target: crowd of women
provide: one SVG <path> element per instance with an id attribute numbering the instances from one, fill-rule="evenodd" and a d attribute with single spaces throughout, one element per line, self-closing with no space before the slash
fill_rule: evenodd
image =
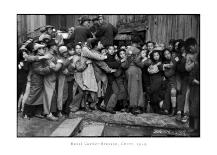
<path id="1" fill-rule="evenodd" d="M 200 68 L 199 51 L 196 39 L 192 38 L 175 40 L 171 39 L 167 44 L 161 44 L 149 41 L 141 45 L 136 40 L 132 40 L 131 44 L 118 46 L 113 44 L 113 39 L 117 32 L 115 28 L 110 24 L 105 22 L 101 16 L 92 21 L 96 23 L 90 28 L 88 24 L 90 20 L 84 16 L 80 20 L 80 25 L 74 28 L 70 28 L 68 32 L 59 31 L 54 33 L 54 27 L 49 25 L 42 28 L 40 37 L 36 39 L 29 38 L 19 49 L 18 56 L 18 107 L 23 113 L 23 118 L 30 118 L 34 116 L 46 118 L 50 120 L 55 121 L 65 116 L 71 119 L 76 111 L 83 110 L 88 112 L 96 110 L 105 111 L 115 115 L 116 111 L 130 113 L 134 115 L 151 112 L 171 116 L 175 116 L 176 120 L 185 123 L 190 119 L 190 124 L 193 129 L 199 130 L 200 105 Z M 67 34 L 67 39 L 63 36 Z"/>

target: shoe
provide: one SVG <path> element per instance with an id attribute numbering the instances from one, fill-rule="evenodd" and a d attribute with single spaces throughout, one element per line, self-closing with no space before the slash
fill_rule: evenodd
<path id="1" fill-rule="evenodd" d="M 92 112 L 92 111 L 89 107 L 85 107 L 84 110 L 86 112 Z"/>
<path id="2" fill-rule="evenodd" d="M 106 108 L 102 106 L 101 106 L 97 108 L 99 109 L 99 110 L 103 112 L 106 112 Z"/>
<path id="3" fill-rule="evenodd" d="M 183 118 L 181 120 L 182 123 L 187 123 L 189 118 L 186 114 L 184 117 L 183 115 Z"/>
<path id="4" fill-rule="evenodd" d="M 93 110 L 98 110 L 97 106 L 92 106 L 94 107 L 90 106 L 90 109 Z"/>
<path id="5" fill-rule="evenodd" d="M 43 119 L 45 116 L 41 114 L 35 114 L 35 117 Z"/>
<path id="6" fill-rule="evenodd" d="M 106 111 L 112 114 L 116 114 L 117 113 L 113 110 L 108 110 Z"/>
<path id="7" fill-rule="evenodd" d="M 124 109 L 121 109 L 121 112 L 125 113 L 124 112 L 128 113 L 129 111 L 130 110 L 126 108 L 122 108 Z"/>
<path id="8" fill-rule="evenodd" d="M 51 121 L 57 121 L 59 119 L 55 117 L 51 114 L 50 114 L 46 116 L 47 119 Z"/>
<path id="9" fill-rule="evenodd" d="M 74 113 L 72 112 L 70 112 L 68 116 L 69 119 L 73 119 L 74 117 Z"/>
<path id="10" fill-rule="evenodd" d="M 131 108 L 130 112 L 134 115 L 136 115 L 136 109 L 135 108 Z"/>
<path id="11" fill-rule="evenodd" d="M 24 116 L 23 114 L 23 119 L 30 120 L 30 117 L 25 114 Z"/>
<path id="12" fill-rule="evenodd" d="M 175 115 L 176 113 L 175 107 L 174 109 L 173 107 L 171 114 L 168 116 L 172 116 L 171 117 Z"/>
<path id="13" fill-rule="evenodd" d="M 58 112 L 57 117 L 60 118 L 64 118 L 64 115 L 60 112 Z"/>
<path id="14" fill-rule="evenodd" d="M 138 109 L 136 109 L 134 113 L 136 114 L 134 115 L 142 114 L 142 110 Z"/>
<path id="15" fill-rule="evenodd" d="M 160 114 L 164 115 L 168 115 L 169 114 L 168 110 L 164 110 L 160 112 L 162 113 Z"/>
<path id="16" fill-rule="evenodd" d="M 181 121 L 182 120 L 182 116 L 181 113 L 178 113 L 176 117 L 177 122 L 178 121 Z"/>

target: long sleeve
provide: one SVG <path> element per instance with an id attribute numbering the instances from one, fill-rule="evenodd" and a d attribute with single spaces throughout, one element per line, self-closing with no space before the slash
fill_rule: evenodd
<path id="1" fill-rule="evenodd" d="M 147 66 L 151 65 L 151 60 L 149 59 L 144 60 L 146 61 L 142 61 L 142 57 L 140 56 L 139 56 L 135 59 L 135 63 L 138 67 L 142 68 L 146 66 L 149 67 Z"/>
<path id="2" fill-rule="evenodd" d="M 120 64 L 121 65 L 115 58 L 115 56 L 111 55 L 107 55 L 107 57 L 108 57 L 105 61 L 108 66 L 113 69 L 117 69 L 120 68 Z"/>
<path id="3" fill-rule="evenodd" d="M 25 56 L 25 60 L 29 62 L 39 61 L 39 56 L 29 55 L 26 57 Z"/>
<path id="4" fill-rule="evenodd" d="M 192 56 L 193 58 L 193 56 L 189 54 L 186 56 L 186 60 L 185 69 L 189 72 L 192 70 L 195 64 L 195 61 L 194 63 Z"/>
<path id="5" fill-rule="evenodd" d="M 99 28 L 95 35 L 98 39 L 99 38 L 103 36 L 105 32 L 105 30 L 104 26 L 103 26 L 99 27 Z"/>
<path id="6" fill-rule="evenodd" d="M 96 60 L 104 60 L 105 58 L 105 56 L 96 52 L 90 51 L 87 47 L 83 47 L 82 50 L 81 56 L 82 55 L 84 57 Z"/>
<path id="7" fill-rule="evenodd" d="M 42 62 L 36 62 L 32 63 L 32 68 L 33 72 L 34 72 L 41 75 L 45 75 L 50 73 L 51 71 L 49 67 L 48 66 L 44 67 L 42 64 Z"/>
<path id="8" fill-rule="evenodd" d="M 103 61 L 94 61 L 95 66 L 96 65 L 103 70 L 108 73 L 111 73 L 112 69 Z"/>
<path id="9" fill-rule="evenodd" d="M 125 61 L 121 63 L 121 67 L 125 69 L 128 69 L 130 65 L 131 61 L 130 63 L 129 59 L 125 60 Z"/>

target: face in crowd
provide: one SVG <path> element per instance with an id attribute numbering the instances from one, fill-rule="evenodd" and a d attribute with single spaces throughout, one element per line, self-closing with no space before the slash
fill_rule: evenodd
<path id="1" fill-rule="evenodd" d="M 45 53 L 44 47 L 39 47 L 41 48 L 38 48 L 37 52 L 38 50 L 37 54 L 38 52 L 38 55 L 43 56 Z"/>
<path id="2" fill-rule="evenodd" d="M 75 52 L 80 55 L 81 53 L 81 46 L 80 45 L 76 45 L 75 48 Z"/>
<path id="3" fill-rule="evenodd" d="M 126 52 L 122 50 L 121 52 L 120 50 L 120 54 L 119 54 L 121 59 L 125 59 L 126 57 Z"/>
<path id="4" fill-rule="evenodd" d="M 147 56 L 147 50 L 142 50 L 141 53 L 141 57 L 144 58 Z"/>
<path id="5" fill-rule="evenodd" d="M 164 56 L 167 60 L 171 60 L 171 53 L 167 50 L 165 51 L 164 52 Z"/>
<path id="6" fill-rule="evenodd" d="M 196 53 L 197 51 L 197 45 L 195 43 L 194 45 L 190 45 L 189 47 L 189 51 L 192 53 Z"/>
<path id="7" fill-rule="evenodd" d="M 156 61 L 158 61 L 160 58 L 160 56 L 158 52 L 155 52 L 153 55 L 153 59 Z"/>
<path id="8" fill-rule="evenodd" d="M 48 28 L 47 31 L 48 34 L 51 35 L 53 31 L 53 28 Z"/>
<path id="9" fill-rule="evenodd" d="M 171 52 L 173 49 L 173 44 L 169 44 L 168 47 L 168 48 Z"/>
<path id="10" fill-rule="evenodd" d="M 114 52 L 114 47 L 113 46 L 109 46 L 108 51 L 108 52 L 110 55 L 114 55 L 115 51 Z"/>
<path id="11" fill-rule="evenodd" d="M 58 50 L 58 49 L 57 45 L 53 45 L 49 48 L 55 52 L 59 51 Z"/>
<path id="12" fill-rule="evenodd" d="M 103 17 L 99 17 L 99 23 L 102 24 L 103 22 Z"/>
<path id="13" fill-rule="evenodd" d="M 147 47 L 148 45 L 148 50 L 151 51 L 153 51 L 154 47 L 154 44 L 152 43 L 148 43 Z"/>

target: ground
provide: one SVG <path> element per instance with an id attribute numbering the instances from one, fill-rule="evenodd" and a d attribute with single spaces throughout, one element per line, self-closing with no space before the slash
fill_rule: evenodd
<path id="1" fill-rule="evenodd" d="M 145 137 L 164 136 L 190 136 L 187 132 L 188 124 L 185 124 L 177 122 L 174 117 L 150 113 L 146 113 L 135 116 L 131 114 L 127 113 L 120 113 L 112 114 L 105 112 L 97 111 L 89 112 L 79 111 L 74 114 L 73 119 L 64 118 L 59 120 L 55 122 L 40 118 L 34 117 L 29 120 L 22 118 L 20 112 L 18 115 L 18 126 L 17 137 L 36 137 L 51 136 L 60 137 L 76 136 L 80 137 L 87 136 L 107 136 L 111 137 L 116 136 L 120 137 L 139 136 Z"/>

